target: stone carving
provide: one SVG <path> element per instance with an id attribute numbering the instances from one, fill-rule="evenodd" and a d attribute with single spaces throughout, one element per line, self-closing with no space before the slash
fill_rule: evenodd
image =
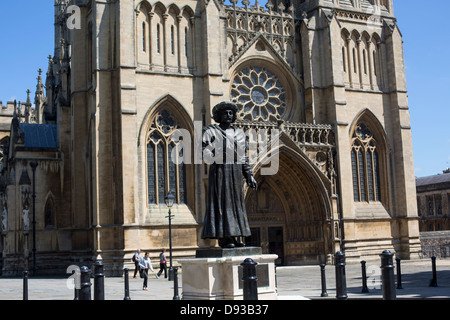
<path id="1" fill-rule="evenodd" d="M 29 208 L 26 204 L 22 212 L 23 228 L 24 231 L 29 231 L 30 229 L 30 223 L 29 212 Z"/>
<path id="2" fill-rule="evenodd" d="M 1 231 L 4 233 L 8 231 L 8 213 L 6 207 L 5 207 L 2 212 L 1 217 Z"/>

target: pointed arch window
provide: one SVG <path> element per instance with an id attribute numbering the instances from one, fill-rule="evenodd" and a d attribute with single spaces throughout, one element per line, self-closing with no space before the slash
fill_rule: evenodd
<path id="1" fill-rule="evenodd" d="M 148 133 L 147 144 L 147 174 L 148 204 L 164 204 L 164 197 L 170 191 L 176 195 L 178 204 L 186 204 L 186 185 L 185 187 L 186 165 L 183 163 L 179 163 L 172 161 L 172 156 L 173 152 L 182 152 L 182 148 L 179 148 L 181 141 L 174 141 L 171 137 L 173 132 L 179 127 L 175 118 L 167 110 L 163 109 L 162 111 L 158 112 L 154 118 Z M 177 162 L 178 160 L 174 157 Z"/>
<path id="2" fill-rule="evenodd" d="M 380 168 L 379 155 L 380 151 L 377 146 L 377 142 L 367 125 L 363 123 L 359 123 L 356 128 L 352 141 L 351 159 L 352 163 L 353 188 L 354 200 L 356 202 L 378 202 L 382 201 L 380 181 Z"/>
<path id="3" fill-rule="evenodd" d="M 45 205 L 44 214 L 45 228 L 51 228 L 56 227 L 55 222 L 55 216 L 54 201 L 52 197 L 50 195 L 47 200 Z"/>
<path id="4" fill-rule="evenodd" d="M 142 51 L 144 52 L 148 51 L 145 49 L 147 48 L 146 39 L 147 35 L 145 34 L 147 34 L 146 29 L 146 24 L 144 21 L 142 24 Z"/>
<path id="5" fill-rule="evenodd" d="M 161 42 L 160 35 L 160 24 L 157 24 L 156 35 L 156 49 L 157 53 L 161 53 L 160 46 L 160 40 Z"/>
<path id="6" fill-rule="evenodd" d="M 170 31 L 171 29 L 171 54 L 174 55 L 175 53 L 175 41 L 174 37 L 175 37 L 174 27 L 172 24 Z"/>
<path id="7" fill-rule="evenodd" d="M 346 63 L 346 49 L 343 45 L 342 50 L 342 54 L 343 66 L 343 70 L 346 74 L 347 70 Z"/>
<path id="8" fill-rule="evenodd" d="M 185 56 L 188 57 L 188 29 L 186 26 L 184 30 L 185 34 L 185 45 L 184 43 L 185 51 Z"/>

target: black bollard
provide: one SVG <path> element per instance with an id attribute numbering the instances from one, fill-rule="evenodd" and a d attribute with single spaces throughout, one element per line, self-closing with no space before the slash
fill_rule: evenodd
<path id="1" fill-rule="evenodd" d="M 366 261 L 361 261 L 362 277 L 362 293 L 369 293 L 368 287 L 367 284 L 366 264 Z"/>
<path id="2" fill-rule="evenodd" d="M 432 263 L 432 273 L 433 277 L 431 281 L 429 286 L 432 287 L 438 287 L 437 281 L 436 264 L 436 257 L 434 256 L 431 257 Z"/>
<path id="3" fill-rule="evenodd" d="M 381 261 L 382 284 L 383 300 L 396 300 L 396 293 L 394 275 L 393 254 L 388 250 L 384 250 L 381 255 L 380 253 Z"/>
<path id="4" fill-rule="evenodd" d="M 328 297 L 328 295 L 326 285 L 325 265 L 326 264 L 320 264 L 321 272 L 321 284 L 322 290 L 321 297 Z"/>
<path id="5" fill-rule="evenodd" d="M 173 267 L 173 269 L 174 275 L 173 273 L 174 279 L 174 295 L 173 300 L 180 300 L 180 299 L 178 291 L 178 267 Z"/>
<path id="6" fill-rule="evenodd" d="M 23 271 L 23 300 L 28 300 L 28 271 Z"/>
<path id="7" fill-rule="evenodd" d="M 256 275 L 256 267 L 257 263 L 250 258 L 247 258 L 241 265 L 243 268 L 243 299 L 247 301 L 258 300 L 258 294 L 257 281 L 258 279 Z"/>
<path id="8" fill-rule="evenodd" d="M 79 300 L 91 300 L 91 286 L 90 277 L 91 271 L 88 267 L 84 266 L 80 268 L 80 279 L 81 283 L 80 284 L 81 286 L 79 294 Z"/>
<path id="9" fill-rule="evenodd" d="M 105 300 L 104 281 L 104 271 L 103 273 L 104 266 L 102 262 L 101 261 L 97 261 L 94 265 L 94 300 Z"/>
<path id="10" fill-rule="evenodd" d="M 401 259 L 398 257 L 396 257 L 397 275 L 397 285 L 396 289 L 403 289 L 402 285 L 401 272 Z"/>
<path id="11" fill-rule="evenodd" d="M 129 269 L 127 268 L 124 269 L 125 287 L 125 293 L 124 300 L 131 300 L 129 293 Z"/>
<path id="12" fill-rule="evenodd" d="M 336 284 L 336 298 L 340 300 L 345 300 L 348 298 L 347 293 L 346 281 L 345 266 L 345 256 L 343 252 L 340 251 L 335 254 L 335 262 Z"/>

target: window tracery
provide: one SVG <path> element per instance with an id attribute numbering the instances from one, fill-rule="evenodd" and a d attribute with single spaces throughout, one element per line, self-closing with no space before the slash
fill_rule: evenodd
<path id="1" fill-rule="evenodd" d="M 252 66 L 241 69 L 236 75 L 232 83 L 231 94 L 232 101 L 236 103 L 240 108 L 239 117 L 244 120 L 255 121 L 274 121 L 281 120 L 286 111 L 286 92 L 284 87 L 276 75 L 265 68 Z"/>
<path id="2" fill-rule="evenodd" d="M 351 154 L 354 200 L 356 202 L 366 202 L 381 201 L 380 173 L 379 152 L 375 138 L 367 125 L 363 123 L 359 123 L 356 128 L 353 138 Z"/>
<path id="3" fill-rule="evenodd" d="M 186 167 L 184 163 L 177 163 L 172 160 L 172 152 L 182 152 L 182 148 L 178 149 L 181 141 L 175 141 L 171 138 L 174 131 L 179 128 L 178 122 L 174 116 L 165 109 L 157 113 L 148 132 L 147 145 L 147 174 L 148 204 L 164 204 L 164 197 L 170 190 L 175 194 L 178 204 L 186 204 L 186 189 L 185 185 Z M 176 162 L 178 157 L 174 157 Z"/>

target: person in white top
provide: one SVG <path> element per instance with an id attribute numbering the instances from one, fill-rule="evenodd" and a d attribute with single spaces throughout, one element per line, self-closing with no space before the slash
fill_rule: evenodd
<path id="1" fill-rule="evenodd" d="M 141 257 L 139 264 L 143 272 L 144 280 L 143 286 L 143 290 L 147 290 L 148 278 L 148 272 L 149 268 L 152 272 L 154 272 L 151 261 L 149 257 L 149 253 L 147 251 L 142 259 Z"/>

